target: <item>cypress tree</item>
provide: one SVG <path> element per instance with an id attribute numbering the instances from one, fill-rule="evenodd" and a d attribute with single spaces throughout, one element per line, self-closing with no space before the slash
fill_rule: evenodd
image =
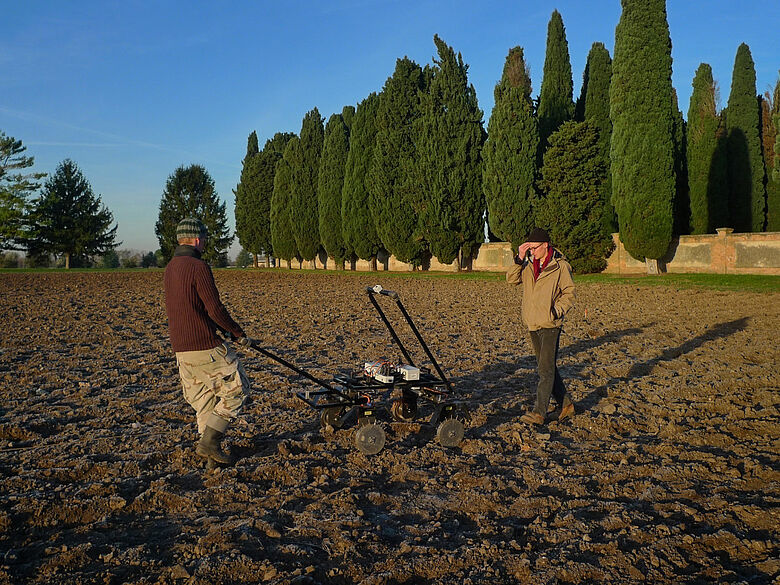
<path id="1" fill-rule="evenodd" d="M 394 73 L 386 82 L 380 95 L 376 119 L 376 142 L 371 166 L 369 187 L 377 234 L 385 248 L 399 260 L 417 266 L 421 265 L 424 246 L 420 234 L 417 212 L 414 206 L 415 198 L 414 167 L 416 163 L 414 125 L 420 115 L 419 94 L 423 89 L 423 68 L 407 58 L 397 60 Z"/>
<path id="2" fill-rule="evenodd" d="M 657 260 L 665 255 L 671 242 L 673 226 L 673 206 L 676 194 L 675 147 L 673 132 L 673 111 L 671 43 L 664 0 L 622 0 L 622 15 L 616 28 L 612 78 L 610 86 L 610 117 L 613 127 L 610 152 L 612 179 L 613 203 L 619 220 L 620 236 L 627 251 L 634 257 L 647 260 L 648 272 L 657 272 Z"/>
<path id="3" fill-rule="evenodd" d="M 559 12 L 554 9 L 548 25 L 546 52 L 537 114 L 539 127 L 540 143 L 539 164 L 541 164 L 541 156 L 547 146 L 549 136 L 565 121 L 572 119 L 574 114 L 573 89 L 572 71 L 563 21 Z"/>
<path id="4" fill-rule="evenodd" d="M 569 121 L 562 124 L 558 130 L 550 136 L 550 145 L 544 156 L 540 186 L 547 193 L 536 214 L 539 225 L 546 226 L 553 241 L 567 257 L 573 269 L 578 272 L 601 272 L 606 266 L 606 259 L 614 247 L 611 235 L 603 229 L 603 199 L 601 193 L 607 162 L 600 154 L 600 147 L 597 128 L 590 123 Z"/>
<path id="5" fill-rule="evenodd" d="M 456 258 L 460 249 L 464 256 L 471 256 L 484 239 L 484 198 L 481 182 L 481 150 L 485 134 L 482 125 L 482 113 L 478 106 L 476 92 L 467 79 L 468 66 L 464 63 L 462 57 L 436 35 L 434 39 L 440 59 L 435 59 L 428 91 L 421 95 L 421 116 L 417 122 L 418 147 L 417 152 L 419 180 L 422 188 L 422 200 L 418 202 L 421 225 L 431 253 L 442 263 L 449 264 Z"/>
<path id="6" fill-rule="evenodd" d="M 378 94 L 372 92 L 366 99 L 359 103 L 353 119 L 342 194 L 342 233 L 347 251 L 356 255 L 360 258 L 371 262 L 372 269 L 376 270 L 376 256 L 381 248 L 381 243 L 377 234 L 370 207 L 368 183 L 370 166 L 372 161 L 376 135 L 375 121 L 379 100 Z"/>
<path id="7" fill-rule="evenodd" d="M 259 208 L 260 193 L 258 184 L 260 168 L 259 153 L 257 134 L 254 130 L 248 137 L 247 146 L 247 151 L 242 163 L 242 170 L 239 182 L 234 190 L 235 204 L 234 212 L 236 225 L 236 234 L 243 249 L 253 255 L 253 263 L 257 267 L 257 255 L 263 250 L 260 245 L 260 238 L 261 228 L 259 223 L 262 219 L 262 214 Z"/>
<path id="8" fill-rule="evenodd" d="M 293 163 L 301 158 L 300 149 L 301 151 L 300 139 L 296 135 L 287 142 L 282 159 L 277 163 L 274 179 L 274 188 L 271 200 L 270 215 L 271 236 L 274 256 L 286 260 L 289 269 L 292 258 L 300 258 L 291 223 L 292 219 L 292 212 L 291 205 L 293 186 Z"/>
<path id="9" fill-rule="evenodd" d="M 773 106 L 772 110 L 773 114 L 773 120 L 776 131 L 776 136 L 780 136 L 780 79 L 779 79 L 775 86 L 773 97 Z M 780 180 L 780 140 L 776 140 L 774 146 L 774 155 L 773 178 L 776 180 Z"/>
<path id="10" fill-rule="evenodd" d="M 729 195 L 729 210 L 733 228 L 739 232 L 759 232 L 764 229 L 766 216 L 766 195 L 764 185 L 764 168 L 761 152 L 760 125 L 760 108 L 757 100 L 755 67 L 749 47 L 742 42 L 737 51 L 733 71 L 731 90 L 726 115 Z"/>
<path id="11" fill-rule="evenodd" d="M 690 234 L 690 205 L 688 189 L 686 141 L 686 126 L 682 113 L 679 109 L 676 90 L 672 88 L 672 126 L 675 185 L 675 195 L 673 212 L 674 224 L 674 234 Z"/>
<path id="12" fill-rule="evenodd" d="M 355 111 L 356 111 L 354 106 L 348 105 L 343 108 L 341 113 L 342 119 L 347 128 L 348 131 L 351 131 L 352 123 L 355 115 Z"/>
<path id="13" fill-rule="evenodd" d="M 295 149 L 292 154 L 300 155 L 290 159 L 292 171 L 291 225 L 299 254 L 305 260 L 313 261 L 320 248 L 318 205 L 317 189 L 319 174 L 319 167 L 324 138 L 323 120 L 316 107 L 304 116 L 300 137 L 300 149 Z"/>
<path id="14" fill-rule="evenodd" d="M 272 138 L 267 140 L 258 158 L 258 174 L 257 181 L 259 196 L 257 206 L 256 218 L 260 249 L 264 251 L 266 256 L 266 266 L 270 266 L 270 256 L 273 251 L 270 218 L 271 200 L 274 189 L 274 181 L 277 163 L 282 159 L 283 153 L 287 144 L 296 134 L 288 132 L 284 133 L 277 132 Z"/>
<path id="15" fill-rule="evenodd" d="M 723 144 L 720 118 L 716 110 L 716 88 L 710 65 L 703 63 L 698 67 L 693 80 L 693 88 L 687 118 L 688 122 L 687 145 L 691 234 L 713 233 L 716 228 L 726 225 L 728 215 L 726 181 L 726 162 Z"/>
<path id="16" fill-rule="evenodd" d="M 341 203 L 345 169 L 349 148 L 349 132 L 341 114 L 332 114 L 325 127 L 324 142 L 319 172 L 318 187 L 319 231 L 321 241 L 326 253 L 338 263 L 342 269 L 346 253 L 342 232 Z"/>
<path id="17" fill-rule="evenodd" d="M 494 89 L 494 106 L 488 125 L 488 134 L 483 151 L 483 190 L 485 195 L 489 228 L 500 240 L 511 242 L 515 248 L 523 242 L 535 223 L 533 209 L 535 198 L 534 182 L 537 170 L 537 154 L 539 147 L 539 135 L 531 97 L 531 81 L 521 47 L 514 47 L 507 55 L 501 79 Z"/>
<path id="18" fill-rule="evenodd" d="M 778 80 L 772 95 L 767 91 L 761 101 L 761 114 L 762 128 L 761 132 L 762 142 L 762 151 L 766 176 L 767 213 L 766 220 L 766 231 L 780 231 L 780 217 L 778 217 L 780 201 L 780 174 L 777 174 L 775 148 L 777 142 L 778 130 L 775 125 L 775 119 L 780 111 L 780 104 L 777 103 L 780 96 L 780 80 Z"/>
<path id="19" fill-rule="evenodd" d="M 604 175 L 601 185 L 603 220 L 603 226 L 605 231 L 610 234 L 618 230 L 618 226 L 612 202 L 612 182 L 609 168 L 612 125 L 610 118 L 610 110 L 609 91 L 612 73 L 612 61 L 608 51 L 602 43 L 596 41 L 592 46 L 587 58 L 581 94 L 577 107 L 581 112 L 577 120 L 590 122 L 597 129 L 599 145 L 598 155 L 602 157 L 604 162 Z"/>

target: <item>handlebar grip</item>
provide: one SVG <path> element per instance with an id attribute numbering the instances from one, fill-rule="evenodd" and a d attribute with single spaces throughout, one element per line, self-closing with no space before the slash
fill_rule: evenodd
<path id="1" fill-rule="evenodd" d="M 372 287 L 366 287 L 366 292 L 369 294 L 374 294 L 376 293 L 384 295 L 396 300 L 398 300 L 399 296 L 397 292 L 385 289 L 381 285 L 376 285 Z"/>

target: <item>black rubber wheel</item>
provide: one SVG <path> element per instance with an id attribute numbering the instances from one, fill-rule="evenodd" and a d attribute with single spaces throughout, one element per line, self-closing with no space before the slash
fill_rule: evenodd
<path id="1" fill-rule="evenodd" d="M 345 411 L 344 407 L 337 406 L 322 408 L 320 415 L 320 422 L 322 429 L 329 425 L 336 429 L 342 428 L 339 420 Z"/>
<path id="2" fill-rule="evenodd" d="M 448 418 L 441 422 L 438 427 L 436 434 L 440 444 L 445 447 L 455 447 L 463 440 L 465 429 L 464 423 L 458 419 L 454 418 Z"/>
<path id="3" fill-rule="evenodd" d="M 372 423 L 361 425 L 355 432 L 355 446 L 361 452 L 366 455 L 373 455 L 379 453 L 384 446 L 386 437 L 384 429 L 378 424 Z"/>
<path id="4" fill-rule="evenodd" d="M 391 414 L 395 420 L 403 422 L 411 422 L 416 418 L 417 412 L 417 406 L 416 402 L 409 402 L 405 400 L 399 399 L 392 403 L 390 408 Z"/>

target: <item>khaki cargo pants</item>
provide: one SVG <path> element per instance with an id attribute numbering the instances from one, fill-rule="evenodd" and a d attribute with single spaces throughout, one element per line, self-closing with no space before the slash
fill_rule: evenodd
<path id="1" fill-rule="evenodd" d="M 196 410 L 198 431 L 201 435 L 207 425 L 224 432 L 228 422 L 239 415 L 250 388 L 249 381 L 235 351 L 229 344 L 223 343 L 210 350 L 176 352 L 176 358 L 182 383 L 184 399 Z"/>

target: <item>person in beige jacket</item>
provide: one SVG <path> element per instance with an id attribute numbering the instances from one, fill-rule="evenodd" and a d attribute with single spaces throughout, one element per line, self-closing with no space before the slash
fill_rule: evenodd
<path id="1" fill-rule="evenodd" d="M 556 364 L 561 330 L 566 313 L 573 307 L 575 294 L 571 267 L 561 252 L 554 248 L 546 231 L 535 227 L 530 233 L 527 241 L 520 245 L 514 265 L 507 274 L 507 280 L 510 284 L 523 286 L 522 316 L 530 333 L 530 337 L 537 361 L 539 378 L 534 409 L 521 416 L 522 421 L 538 425 L 545 422 L 551 395 L 561 407 L 557 420 L 561 421 L 574 415 L 574 405 L 561 377 Z"/>

